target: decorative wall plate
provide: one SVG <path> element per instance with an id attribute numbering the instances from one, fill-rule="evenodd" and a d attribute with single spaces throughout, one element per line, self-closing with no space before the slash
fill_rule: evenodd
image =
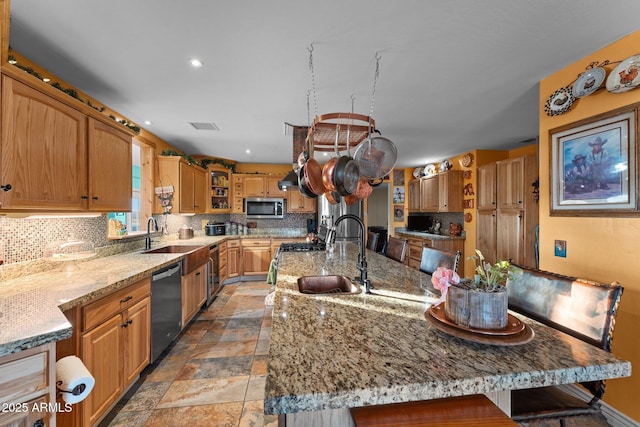
<path id="1" fill-rule="evenodd" d="M 439 165 L 439 172 L 441 173 L 445 172 L 449 170 L 453 167 L 452 163 L 447 159 L 444 159 Z"/>
<path id="2" fill-rule="evenodd" d="M 600 67 L 596 67 L 582 73 L 575 82 L 572 88 L 572 94 L 577 98 L 587 96 L 595 92 L 601 86 L 605 79 L 606 75 L 606 71 Z"/>
<path id="3" fill-rule="evenodd" d="M 425 177 L 429 177 L 433 176 L 437 174 L 437 169 L 435 165 L 436 164 L 427 164 L 424 168 L 424 175 Z"/>
<path id="4" fill-rule="evenodd" d="M 423 176 L 423 171 L 425 170 L 421 167 L 417 167 L 413 172 L 413 177 L 415 178 L 419 178 Z"/>
<path id="5" fill-rule="evenodd" d="M 640 85 L 640 55 L 633 55 L 623 61 L 610 73 L 606 83 L 607 90 L 612 93 L 622 93 L 630 90 Z"/>
<path id="6" fill-rule="evenodd" d="M 474 156 L 473 158 L 473 154 L 469 153 L 463 156 L 460 161 L 461 166 L 466 167 L 470 167 L 473 162 Z"/>
<path id="7" fill-rule="evenodd" d="M 548 99 L 545 104 L 545 111 L 548 116 L 553 116 L 562 114 L 568 110 L 576 99 L 572 93 L 571 87 L 564 87 L 559 89 L 552 93 Z"/>
<path id="8" fill-rule="evenodd" d="M 472 221 L 473 217 L 471 213 L 468 212 L 464 214 L 464 221 L 468 223 L 470 223 Z"/>

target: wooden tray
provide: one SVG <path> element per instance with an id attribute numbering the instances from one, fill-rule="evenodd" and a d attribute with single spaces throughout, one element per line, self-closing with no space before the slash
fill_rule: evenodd
<path id="1" fill-rule="evenodd" d="M 511 335 L 491 335 L 481 334 L 462 329 L 456 325 L 443 323 L 432 315 L 429 308 L 424 313 L 426 320 L 436 329 L 451 336 L 465 340 L 477 343 L 500 346 L 513 346 L 525 344 L 533 340 L 535 333 L 528 325 L 524 324 L 525 328 L 519 333 Z"/>
<path id="2" fill-rule="evenodd" d="M 515 335 L 522 332 L 525 328 L 525 324 L 515 317 L 508 313 L 508 321 L 507 326 L 503 329 L 479 329 L 456 324 L 447 318 L 444 308 L 444 302 L 437 305 L 433 305 L 428 309 L 433 317 L 446 325 L 478 334 L 489 335 L 498 335 L 500 336 Z"/>

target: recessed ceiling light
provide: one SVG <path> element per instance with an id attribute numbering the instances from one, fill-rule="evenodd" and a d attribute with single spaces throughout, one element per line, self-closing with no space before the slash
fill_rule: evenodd
<path id="1" fill-rule="evenodd" d="M 250 149 L 246 149 L 245 152 L 247 154 L 251 154 L 251 150 Z"/>
<path id="2" fill-rule="evenodd" d="M 151 121 L 147 120 L 145 120 L 144 123 L 146 125 L 151 125 L 152 123 Z"/>
<path id="3" fill-rule="evenodd" d="M 203 63 L 200 59 L 196 58 L 190 58 L 189 57 L 188 62 L 193 68 L 199 68 L 203 67 L 204 64 Z"/>

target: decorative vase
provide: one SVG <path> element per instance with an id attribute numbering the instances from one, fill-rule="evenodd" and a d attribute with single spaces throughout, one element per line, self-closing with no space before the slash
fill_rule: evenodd
<path id="1" fill-rule="evenodd" d="M 479 329 L 505 329 L 508 323 L 508 296 L 506 287 L 503 286 L 499 292 L 486 292 L 481 290 L 462 287 L 453 285 L 449 287 L 445 300 L 444 308 L 447 319 L 461 326 Z"/>

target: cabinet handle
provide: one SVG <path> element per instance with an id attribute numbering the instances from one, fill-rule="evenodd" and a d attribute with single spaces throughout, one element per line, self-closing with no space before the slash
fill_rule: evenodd
<path id="1" fill-rule="evenodd" d="M 33 427 L 44 427 L 45 425 L 43 419 L 39 419 L 34 422 Z"/>
<path id="2" fill-rule="evenodd" d="M 130 301 L 133 297 L 130 295 L 126 297 L 125 298 L 120 300 L 120 303 L 124 303 Z"/>
<path id="3" fill-rule="evenodd" d="M 9 192 L 12 188 L 11 184 L 8 184 L 4 185 L 0 185 L 0 189 L 1 189 L 5 192 Z"/>
<path id="4" fill-rule="evenodd" d="M 93 196 L 92 199 L 94 200 L 98 200 L 98 197 L 97 196 Z"/>
<path id="5" fill-rule="evenodd" d="M 129 326 L 131 323 L 132 325 L 132 320 L 130 319 L 128 320 L 120 326 L 124 328 L 125 328 Z"/>
<path id="6" fill-rule="evenodd" d="M 198 276 L 201 275 L 201 272 L 198 272 L 194 275 Z"/>
<path id="7" fill-rule="evenodd" d="M 81 196 L 81 199 L 86 200 L 88 199 L 88 196 L 83 196 L 85 195 Z"/>

